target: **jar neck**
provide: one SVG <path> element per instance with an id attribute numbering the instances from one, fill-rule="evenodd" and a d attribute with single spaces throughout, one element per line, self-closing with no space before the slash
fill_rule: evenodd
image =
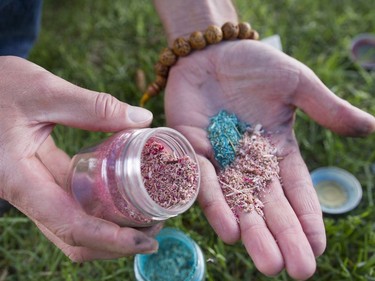
<path id="1" fill-rule="evenodd" d="M 127 198 L 139 211 L 155 220 L 164 220 L 178 215 L 184 212 L 191 207 L 195 200 L 199 191 L 200 177 L 198 162 L 194 151 L 192 147 L 185 137 L 175 130 L 168 128 L 162 127 L 158 128 L 135 130 L 129 138 L 122 151 L 116 164 L 116 180 L 120 193 Z M 188 156 L 197 163 L 198 175 L 196 192 L 188 201 L 177 204 L 169 208 L 165 208 L 161 206 L 152 199 L 145 186 L 145 181 L 141 172 L 142 156 L 142 152 L 146 144 L 151 139 L 162 144 L 169 152 L 179 157 Z"/>

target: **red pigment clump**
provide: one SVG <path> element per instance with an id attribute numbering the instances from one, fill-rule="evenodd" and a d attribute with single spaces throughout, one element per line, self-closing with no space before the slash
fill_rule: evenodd
<path id="1" fill-rule="evenodd" d="M 218 178 L 224 195 L 229 206 L 238 220 L 240 212 L 248 212 L 255 211 L 264 218 L 263 208 L 263 204 L 260 199 L 261 192 L 266 191 L 268 184 L 274 179 L 279 179 L 279 169 L 278 160 L 276 154 L 276 149 L 271 143 L 269 139 L 260 132 L 261 126 L 257 124 L 253 131 L 246 131 L 236 148 L 236 154 L 235 159 L 230 165 L 223 169 L 218 174 Z"/>
<path id="2" fill-rule="evenodd" d="M 157 204 L 166 209 L 185 204 L 196 194 L 198 185 L 198 167 L 196 162 L 186 155 L 181 157 L 171 152 L 161 143 L 151 138 L 147 142 L 142 152 L 141 161 L 141 174 L 143 178 L 145 188 L 150 196 Z"/>

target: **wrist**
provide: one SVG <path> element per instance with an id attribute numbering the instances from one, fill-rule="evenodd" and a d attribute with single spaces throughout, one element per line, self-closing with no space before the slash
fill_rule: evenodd
<path id="1" fill-rule="evenodd" d="M 171 47 L 174 40 L 179 37 L 188 37 L 193 31 L 203 31 L 210 25 L 222 26 L 226 22 L 230 21 L 236 23 L 238 22 L 237 13 L 231 0 L 188 0 L 190 1 L 182 0 L 154 0 L 154 4 L 162 22 L 166 33 L 169 47 L 170 45 Z"/>

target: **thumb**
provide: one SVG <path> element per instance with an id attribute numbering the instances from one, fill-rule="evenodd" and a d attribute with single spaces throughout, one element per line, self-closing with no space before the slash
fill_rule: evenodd
<path id="1" fill-rule="evenodd" d="M 34 102 L 35 110 L 40 111 L 40 105 L 43 104 L 43 112 L 40 116 L 43 120 L 38 121 L 50 122 L 87 130 L 96 131 L 104 131 L 108 132 L 121 130 L 126 128 L 145 127 L 151 123 L 152 119 L 152 113 L 146 109 L 130 105 L 120 101 L 109 94 L 104 93 L 100 93 L 82 88 L 72 84 L 46 71 L 46 76 L 39 83 L 39 93 L 33 96 L 38 98 Z"/>
<path id="2" fill-rule="evenodd" d="M 304 67 L 301 72 L 299 85 L 296 90 L 296 94 L 295 105 L 300 108 L 305 112 L 313 119 L 321 125 L 339 134 L 349 136 L 365 136 L 375 131 L 375 117 L 367 113 L 352 105 L 348 102 L 340 98 L 330 91 L 309 68 Z"/>

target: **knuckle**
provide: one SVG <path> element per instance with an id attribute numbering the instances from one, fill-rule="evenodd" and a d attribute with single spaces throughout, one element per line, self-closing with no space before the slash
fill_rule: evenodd
<path id="1" fill-rule="evenodd" d="M 261 233 L 267 230 L 267 228 L 265 224 L 259 221 L 257 222 L 243 224 L 242 222 L 241 227 L 241 233 L 245 234 L 248 233 Z"/>
<path id="2" fill-rule="evenodd" d="M 300 224 L 297 223 L 299 222 L 291 222 L 288 224 L 283 224 L 278 231 L 275 231 L 276 236 L 283 237 L 292 237 L 299 234 L 303 231 Z"/>
<path id="3" fill-rule="evenodd" d="M 82 246 L 80 242 L 79 244 L 79 240 L 76 229 L 80 227 L 75 223 L 74 222 L 70 224 L 64 224 L 59 226 L 59 228 L 55 230 L 55 233 L 57 237 L 58 237 L 67 244 L 72 247 Z"/>
<path id="4" fill-rule="evenodd" d="M 78 254 L 74 252 L 71 253 L 66 254 L 66 256 L 74 263 L 82 263 L 86 260 L 85 259 L 81 254 Z"/>
<path id="5" fill-rule="evenodd" d="M 64 244 L 65 245 L 60 248 L 61 250 L 69 260 L 75 263 L 81 263 L 87 260 L 85 259 L 81 249 L 73 247 L 73 246 Z"/>
<path id="6" fill-rule="evenodd" d="M 105 120 L 110 118 L 116 115 L 116 114 L 119 110 L 119 103 L 117 99 L 111 95 L 106 93 L 98 93 L 95 99 L 94 108 L 95 106 L 95 111 L 96 116 L 100 118 Z"/>

